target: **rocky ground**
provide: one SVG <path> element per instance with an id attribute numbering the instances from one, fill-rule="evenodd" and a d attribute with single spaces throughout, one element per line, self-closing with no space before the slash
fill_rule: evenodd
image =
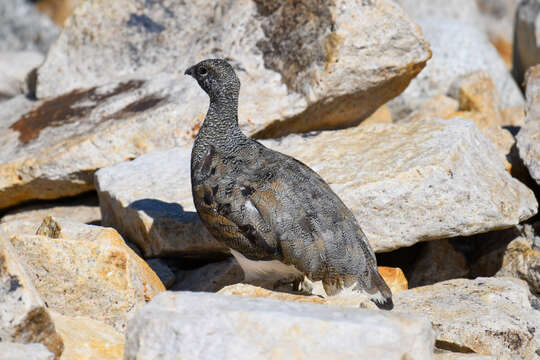
<path id="1" fill-rule="evenodd" d="M 450 359 L 540 359 L 540 219 L 537 214 L 540 195 L 540 65 L 540 45 L 536 39 L 540 0 L 479 0 L 261 1 L 97 0 L 1 0 L 0 9 L 0 57 L 0 359 Z M 226 248 L 208 233 L 195 211 L 191 195 L 189 166 L 191 145 L 207 109 L 208 98 L 183 72 L 191 64 L 208 57 L 225 57 L 233 64 L 242 83 L 239 113 L 241 129 L 267 146 L 296 157 L 317 171 L 353 211 L 377 254 L 379 270 L 393 291 L 395 308 L 383 312 L 361 295 L 347 292 L 328 298 L 319 283 L 301 294 L 275 282 L 245 283 L 242 270 Z"/>

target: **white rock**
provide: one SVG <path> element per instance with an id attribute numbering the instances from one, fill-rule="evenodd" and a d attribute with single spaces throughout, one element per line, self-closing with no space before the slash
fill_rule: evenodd
<path id="1" fill-rule="evenodd" d="M 428 321 L 422 318 L 370 310 L 327 307 L 323 305 L 298 303 L 215 294 L 182 292 L 178 293 L 167 292 L 157 297 L 129 321 L 126 339 L 125 359 L 202 359 L 328 359 L 432 359 L 433 333 Z"/>
<path id="2" fill-rule="evenodd" d="M 485 355 L 493 355 L 500 359 L 534 359 L 540 346 L 540 312 L 531 306 L 532 296 L 525 282 L 509 278 L 478 278 L 474 280 L 458 279 L 452 280 L 401 292 L 394 297 L 395 310 L 409 314 L 421 314 L 430 317 L 436 336 L 436 346 L 443 349 L 464 352 L 474 352 Z"/>
<path id="3" fill-rule="evenodd" d="M 525 124 L 519 132 L 516 138 L 520 157 L 523 161 L 533 179 L 540 185 L 540 66 L 536 66 L 527 73 L 527 84 L 526 95 L 527 101 L 526 112 L 527 114 Z"/>
<path id="4" fill-rule="evenodd" d="M 25 83 L 26 78 L 30 71 L 38 67 L 44 61 L 44 56 L 38 52 L 32 51 L 27 51 L 13 52 L 0 52 L 0 98 L 9 98 L 23 93 L 27 91 Z"/>
<path id="5" fill-rule="evenodd" d="M 494 81 L 500 96 L 502 108 L 524 105 L 523 97 L 517 85 L 496 50 L 489 42 L 486 35 L 475 27 L 452 19 L 430 18 L 422 18 L 417 20 L 431 46 L 433 56 L 423 71 L 413 80 L 405 91 L 387 104 L 392 112 L 392 118 L 398 120 L 406 116 L 432 97 L 446 94 L 454 80 L 458 77 L 479 70 L 485 70 Z"/>
<path id="6" fill-rule="evenodd" d="M 35 343 L 25 344 L 5 342 L 0 342 L 0 360 L 54 360 L 55 358 L 54 354 L 49 351 L 43 344 Z"/>

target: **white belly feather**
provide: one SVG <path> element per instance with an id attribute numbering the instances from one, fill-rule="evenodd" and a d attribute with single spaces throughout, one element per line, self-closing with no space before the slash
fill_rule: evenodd
<path id="1" fill-rule="evenodd" d="M 235 258 L 245 273 L 245 281 L 262 280 L 274 280 L 295 279 L 304 275 L 292 265 L 287 265 L 277 260 L 252 260 L 248 259 L 236 250 L 230 249 L 231 253 Z"/>

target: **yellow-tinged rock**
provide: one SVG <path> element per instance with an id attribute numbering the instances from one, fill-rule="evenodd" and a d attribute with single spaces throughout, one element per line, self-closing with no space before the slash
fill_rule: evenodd
<path id="1" fill-rule="evenodd" d="M 56 328 L 61 337 L 64 342 L 64 351 L 61 356 L 60 360 L 92 360 L 96 359 L 103 360 L 112 360 L 123 359 L 124 345 L 124 336 L 112 327 L 102 322 L 85 317 L 75 317 L 65 316 L 55 312 L 50 312 Z"/>
<path id="2" fill-rule="evenodd" d="M 378 270 L 381 276 L 382 276 L 394 295 L 400 292 L 408 289 L 408 282 L 401 268 L 390 267 L 380 266 L 379 265 Z"/>
<path id="3" fill-rule="evenodd" d="M 123 331 L 128 313 L 136 311 L 158 293 L 166 289 L 151 268 L 126 245 L 117 231 L 113 229 L 55 219 L 61 230 L 56 239 L 40 235 L 31 235 L 32 224 L 21 224 L 7 223 L 2 225 L 12 236 L 10 240 L 19 255 L 26 263 L 26 270 L 34 282 L 38 291 L 50 308 L 64 315 L 73 316 L 87 316 L 114 326 L 118 331 Z"/>
<path id="4" fill-rule="evenodd" d="M 307 303 L 315 303 L 322 304 L 327 303 L 323 297 L 315 295 L 305 295 L 273 291 L 260 287 L 247 284 L 241 284 L 241 283 L 224 287 L 217 293 L 227 295 L 238 295 L 259 298 L 268 298 L 283 301 L 287 301 Z"/>

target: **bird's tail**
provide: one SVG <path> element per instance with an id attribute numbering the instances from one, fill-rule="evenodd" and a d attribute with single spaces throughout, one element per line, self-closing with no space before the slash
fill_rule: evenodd
<path id="1" fill-rule="evenodd" d="M 379 273 L 376 268 L 368 272 L 370 273 L 367 280 L 366 278 L 363 282 L 365 286 L 363 289 L 372 302 L 374 302 L 380 309 L 389 310 L 393 309 L 392 293 L 385 281 Z"/>

